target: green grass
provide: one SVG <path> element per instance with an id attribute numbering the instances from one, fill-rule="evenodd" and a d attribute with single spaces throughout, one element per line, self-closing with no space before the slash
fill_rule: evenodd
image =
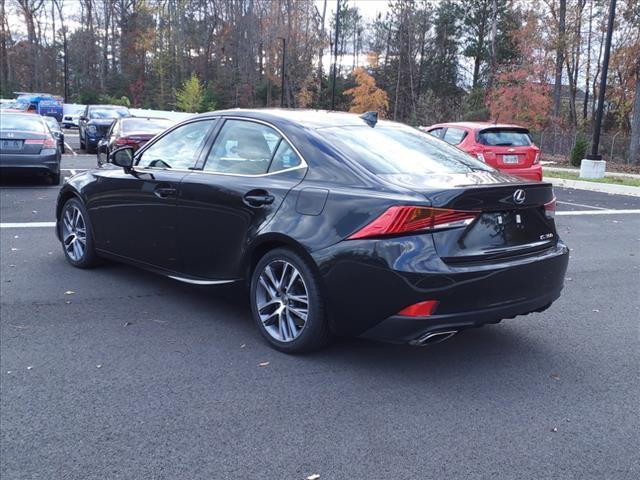
<path id="1" fill-rule="evenodd" d="M 590 179 L 580 178 L 578 173 L 559 171 L 543 171 L 543 177 L 549 177 L 573 180 L 586 181 L 597 183 L 603 183 L 620 185 L 640 187 L 640 179 L 621 177 L 606 176 L 601 179 Z"/>

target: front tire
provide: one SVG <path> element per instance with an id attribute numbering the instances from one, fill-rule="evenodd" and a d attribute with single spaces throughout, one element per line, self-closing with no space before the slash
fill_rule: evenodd
<path id="1" fill-rule="evenodd" d="M 72 198 L 67 201 L 63 207 L 60 219 L 60 236 L 65 257 L 69 263 L 75 267 L 84 269 L 94 267 L 99 263 L 99 259 L 95 251 L 91 222 L 84 206 L 80 200 L 76 198 Z"/>
<path id="2" fill-rule="evenodd" d="M 271 345 L 278 350 L 288 353 L 302 353 L 316 350 L 328 344 L 331 337 L 327 320 L 320 276 L 310 262 L 292 250 L 285 248 L 278 248 L 267 253 L 258 263 L 252 274 L 250 293 L 253 318 L 262 334 Z"/>

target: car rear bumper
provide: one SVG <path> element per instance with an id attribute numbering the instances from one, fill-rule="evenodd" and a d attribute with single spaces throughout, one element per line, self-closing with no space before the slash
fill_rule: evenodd
<path id="1" fill-rule="evenodd" d="M 508 174 L 529 180 L 542 181 L 542 168 L 540 164 L 536 164 L 526 168 L 504 168 L 498 167 L 498 169 L 504 173 L 508 173 Z"/>
<path id="2" fill-rule="evenodd" d="M 37 172 L 51 174 L 56 174 L 60 172 L 60 157 L 58 153 L 47 155 L 28 155 L 8 154 L 0 153 L 0 170 L 4 173 L 19 173 L 32 171 Z"/>
<path id="3" fill-rule="evenodd" d="M 395 342 L 410 342 L 425 333 L 447 329 L 461 330 L 544 309 L 560 295 L 568 262 L 568 249 L 561 241 L 545 250 L 506 259 L 452 266 L 443 262 L 437 254 L 428 235 L 383 240 L 346 241 L 312 254 L 323 276 L 332 331 L 338 335 L 359 336 Z M 397 313 L 412 304 L 434 299 L 438 304 L 431 317 L 400 317 Z"/>

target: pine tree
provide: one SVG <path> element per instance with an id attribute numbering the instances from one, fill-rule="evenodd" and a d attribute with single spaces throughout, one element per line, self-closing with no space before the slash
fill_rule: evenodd
<path id="1" fill-rule="evenodd" d="M 182 88 L 176 92 L 176 108 L 180 111 L 194 113 L 198 112 L 203 102 L 203 88 L 196 74 L 192 74 L 191 77 L 184 82 Z"/>

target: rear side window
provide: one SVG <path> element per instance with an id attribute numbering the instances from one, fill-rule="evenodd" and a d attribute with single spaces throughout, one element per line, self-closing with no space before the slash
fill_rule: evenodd
<path id="1" fill-rule="evenodd" d="M 380 124 L 374 128 L 366 127 L 332 127 L 321 130 L 324 136 L 352 160 L 363 164 L 367 169 L 376 174 L 432 174 L 463 173 L 475 170 L 492 171 L 490 167 L 458 149 L 414 128 L 399 126 L 385 126 Z"/>
<path id="2" fill-rule="evenodd" d="M 480 132 L 479 135 L 479 144 L 491 146 L 528 146 L 532 144 L 527 130 L 517 129 L 488 129 Z"/>
<path id="3" fill-rule="evenodd" d="M 444 128 L 435 128 L 437 129 L 430 130 L 428 133 L 438 138 L 442 138 L 444 132 Z"/>
<path id="4" fill-rule="evenodd" d="M 205 171 L 220 173 L 242 175 L 259 175 L 267 173 L 272 173 L 299 166 L 301 162 L 299 158 L 291 147 L 275 129 L 260 123 L 234 119 L 226 121 L 217 138 L 209 154 L 204 167 Z"/>
<path id="5" fill-rule="evenodd" d="M 299 166 L 301 162 L 299 158 L 290 145 L 285 140 L 281 140 L 270 166 L 268 172 L 271 173 Z"/>
<path id="6" fill-rule="evenodd" d="M 443 138 L 446 142 L 452 145 L 458 145 L 463 141 L 467 134 L 465 130 L 454 128 L 448 127 Z"/>
<path id="7" fill-rule="evenodd" d="M 45 133 L 45 126 L 40 117 L 32 114 L 24 115 L 4 114 L 0 116 L 0 130 L 26 131 L 30 132 Z"/>

